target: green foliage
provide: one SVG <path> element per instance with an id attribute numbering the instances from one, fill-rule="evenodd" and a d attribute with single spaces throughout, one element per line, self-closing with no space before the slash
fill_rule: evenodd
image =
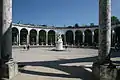
<path id="1" fill-rule="evenodd" d="M 112 16 L 111 19 L 111 24 L 113 25 L 120 24 L 120 20 L 115 16 Z"/>
<path id="2" fill-rule="evenodd" d="M 94 26 L 94 23 L 90 23 L 90 26 Z"/>
<path id="3" fill-rule="evenodd" d="M 68 26 L 68 28 L 72 28 L 72 26 Z"/>
<path id="4" fill-rule="evenodd" d="M 74 27 L 77 28 L 79 27 L 78 23 L 76 23 Z"/>

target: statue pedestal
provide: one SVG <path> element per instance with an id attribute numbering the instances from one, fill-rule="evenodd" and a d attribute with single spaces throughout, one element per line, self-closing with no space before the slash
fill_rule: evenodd
<path id="1" fill-rule="evenodd" d="M 0 77 L 4 80 L 11 79 L 17 75 L 18 73 L 18 67 L 17 62 L 16 62 L 12 60 L 11 60 L 7 62 L 1 66 L 0 71 Z"/>
<path id="2" fill-rule="evenodd" d="M 63 42 L 57 42 L 56 45 L 56 50 L 60 51 L 58 50 L 64 50 L 63 46 Z"/>
<path id="3" fill-rule="evenodd" d="M 93 63 L 92 72 L 93 76 L 93 80 L 120 80 L 116 78 L 120 76 L 120 70 L 118 67 L 117 69 L 115 65 L 111 65 L 111 66 L 108 64 L 98 65 L 100 64 Z"/>

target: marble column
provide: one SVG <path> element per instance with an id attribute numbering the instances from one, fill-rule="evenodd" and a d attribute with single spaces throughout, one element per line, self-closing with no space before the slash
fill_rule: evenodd
<path id="1" fill-rule="evenodd" d="M 17 46 L 19 42 L 19 34 L 17 34 Z"/>
<path id="2" fill-rule="evenodd" d="M 19 47 L 21 45 L 20 42 L 20 32 L 19 30 L 18 37 L 19 39 L 17 40 L 19 41 L 18 43 Z"/>
<path id="3" fill-rule="evenodd" d="M 0 30 L 0 44 L 1 42 L 0 47 L 1 58 L 0 61 L 0 79 L 4 80 L 2 79 L 4 78 L 10 79 L 12 78 L 18 73 L 17 64 L 17 63 L 13 61 L 12 56 L 12 27 L 11 29 L 12 25 L 12 0 L 0 0 L 0 27 L 1 25 Z"/>
<path id="4" fill-rule="evenodd" d="M 27 44 L 30 44 L 30 32 L 28 30 L 27 39 Z"/>
<path id="5" fill-rule="evenodd" d="M 0 0 L 0 26 L 2 26 L 3 26 L 2 21 L 2 17 L 3 13 L 2 15 L 3 8 L 2 10 L 3 6 L 3 0 Z M 2 29 L 0 29 L 0 64 L 1 62 L 1 58 L 2 60 L 1 53 L 1 43 L 2 33 Z M 1 63 L 0 65 L 1 67 Z M 0 27 L 0 28 L 1 28 L 2 27 Z"/>
<path id="6" fill-rule="evenodd" d="M 48 32 L 46 32 L 46 47 L 48 44 Z"/>
<path id="7" fill-rule="evenodd" d="M 37 31 L 36 40 L 36 45 L 39 45 L 39 31 Z"/>
<path id="8" fill-rule="evenodd" d="M 83 45 L 85 42 L 85 35 L 83 31 L 82 33 L 82 37 L 83 35 L 82 39 Z"/>
<path id="9" fill-rule="evenodd" d="M 99 49 L 98 54 L 99 52 L 98 57 L 98 58 L 101 62 L 105 62 L 104 61 L 109 54 L 110 53 L 111 41 L 111 0 L 99 0 Z"/>
<path id="10" fill-rule="evenodd" d="M 110 57 L 111 41 L 111 0 L 99 0 L 99 46 L 98 53 L 98 57 L 97 61 L 93 63 L 93 65 L 92 72 L 95 79 L 92 80 L 116 80 L 117 72 L 116 66 L 111 62 L 113 61 L 110 61 Z"/>
<path id="11" fill-rule="evenodd" d="M 92 31 L 92 45 L 94 42 L 94 31 Z"/>
<path id="12" fill-rule="evenodd" d="M 10 60 L 8 59 L 12 58 L 12 28 L 11 30 L 12 24 L 12 0 L 0 0 L 1 2 L 0 3 L 4 3 L 1 5 L 0 6 L 2 6 L 3 10 L 2 8 L 2 21 L 1 22 L 2 24 L 0 28 L 1 30 L 1 37 L 2 35 L 1 40 L 2 40 L 1 43 L 2 41 L 1 48 L 2 49 L 1 52 L 2 54 L 1 55 L 3 59 L 6 58 L 6 60 Z"/>

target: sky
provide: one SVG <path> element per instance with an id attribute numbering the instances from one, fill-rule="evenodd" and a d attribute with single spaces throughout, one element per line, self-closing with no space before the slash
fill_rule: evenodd
<path id="1" fill-rule="evenodd" d="M 77 23 L 80 25 L 89 25 L 91 23 L 98 24 L 98 18 L 99 20 L 98 13 L 99 8 L 98 4 L 98 1 L 100 0 L 13 0 L 13 22 L 16 23 L 20 21 L 22 23 L 27 24 L 27 23 L 43 25 L 54 26 L 60 27 L 67 26 L 72 26 Z M 112 0 L 112 14 L 113 16 L 117 16 L 120 20 L 120 0 Z"/>

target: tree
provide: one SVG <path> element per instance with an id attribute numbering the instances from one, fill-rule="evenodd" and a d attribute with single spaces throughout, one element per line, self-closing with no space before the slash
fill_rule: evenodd
<path id="1" fill-rule="evenodd" d="M 111 24 L 113 25 L 120 24 L 120 20 L 115 16 L 112 16 L 111 19 Z"/>
<path id="2" fill-rule="evenodd" d="M 77 28 L 79 27 L 78 23 L 76 23 L 74 27 Z"/>
<path id="3" fill-rule="evenodd" d="M 72 28 L 72 26 L 68 26 L 68 28 Z"/>
<path id="4" fill-rule="evenodd" d="M 94 26 L 94 23 L 90 23 L 90 26 Z"/>

